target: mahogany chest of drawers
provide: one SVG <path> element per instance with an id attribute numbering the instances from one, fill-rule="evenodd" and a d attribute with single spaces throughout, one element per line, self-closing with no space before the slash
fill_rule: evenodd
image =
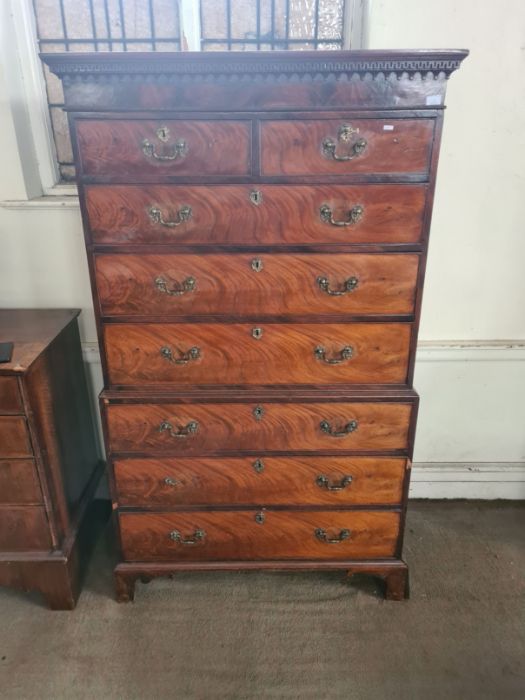
<path id="1" fill-rule="evenodd" d="M 43 59 L 62 80 L 70 119 L 105 380 L 101 401 L 121 559 L 115 570 L 118 600 L 132 599 L 135 581 L 191 569 L 336 569 L 383 577 L 388 598 L 401 599 L 407 592 L 407 565 L 400 558 L 418 399 L 411 385 L 447 78 L 466 55 L 465 51 L 46 55 Z"/>
<path id="2" fill-rule="evenodd" d="M 0 309 L 0 342 L 14 342 L 12 361 L 0 365 L 0 585 L 39 591 L 52 609 L 73 609 L 79 593 L 82 569 L 95 534 L 106 514 L 107 508 L 92 501 L 104 466 L 100 459 L 84 371 L 77 320 L 79 310 L 59 309 Z"/>

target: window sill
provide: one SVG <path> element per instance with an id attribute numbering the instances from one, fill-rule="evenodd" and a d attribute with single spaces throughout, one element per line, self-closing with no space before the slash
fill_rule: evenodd
<path id="1" fill-rule="evenodd" d="M 47 210 L 54 209 L 79 209 L 79 200 L 77 195 L 58 195 L 52 194 L 28 200 L 8 200 L 0 201 L 0 208 L 15 210 L 36 210 L 43 209 Z"/>

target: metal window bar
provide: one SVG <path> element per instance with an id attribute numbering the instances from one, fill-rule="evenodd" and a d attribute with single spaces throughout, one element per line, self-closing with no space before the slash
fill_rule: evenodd
<path id="1" fill-rule="evenodd" d="M 208 46 L 225 46 L 229 50 L 238 48 L 261 49 L 261 45 L 268 46 L 273 50 L 292 50 L 297 47 L 342 49 L 344 45 L 343 20 L 345 13 L 346 0 L 331 0 L 332 9 L 336 6 L 338 36 L 324 38 L 320 32 L 322 22 L 321 5 L 328 6 L 328 0 L 311 0 L 311 5 L 313 32 L 299 37 L 297 23 L 292 37 L 291 27 L 300 20 L 305 8 L 305 3 L 292 0 L 284 0 L 284 17 L 283 26 L 279 27 L 277 20 L 276 0 L 271 0 L 269 7 L 269 17 L 270 31 L 262 34 L 262 15 L 261 0 L 253 0 L 255 12 L 255 19 L 253 30 L 246 32 L 241 36 L 235 36 L 232 30 L 232 0 L 223 0 L 221 6 L 226 15 L 226 28 L 224 36 L 206 34 L 206 8 L 210 8 L 207 2 L 200 1 L 201 29 L 201 50 L 206 50 Z M 265 8 L 268 8 L 268 2 L 265 2 Z"/>

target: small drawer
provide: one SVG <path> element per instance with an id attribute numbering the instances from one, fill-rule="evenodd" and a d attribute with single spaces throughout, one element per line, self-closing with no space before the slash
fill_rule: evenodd
<path id="1" fill-rule="evenodd" d="M 412 403 L 392 402 L 318 402 L 314 403 L 276 403 L 110 404 L 106 409 L 110 451 L 114 453 L 141 453 L 209 456 L 239 450 L 259 457 L 261 452 L 292 452 L 303 453 L 316 452 L 403 451 L 407 449 Z"/>
<path id="2" fill-rule="evenodd" d="M 36 506 L 2 507 L 0 509 L 0 550 L 9 551 L 49 550 L 51 546 L 51 541 L 46 513 L 43 507 Z"/>
<path id="3" fill-rule="evenodd" d="M 117 254 L 101 254 L 94 257 L 99 300 L 102 316 L 179 316 L 187 314 L 215 315 L 311 315 L 315 314 L 344 315 L 413 314 L 419 257 L 415 254 L 228 254 L 175 255 L 166 253 L 157 255 Z"/>
<path id="4" fill-rule="evenodd" d="M 406 382 L 412 325 L 408 323 L 302 324 L 189 324 L 183 323 L 161 324 L 106 324 L 104 331 L 107 362 L 110 383 L 115 386 L 208 385 L 373 384 L 402 384 Z"/>
<path id="5" fill-rule="evenodd" d="M 425 179 L 429 170 L 434 128 L 434 119 L 360 119 L 268 121 L 261 122 L 261 171 L 263 176 L 352 175 L 384 175 L 391 174 L 416 176 Z"/>
<path id="6" fill-rule="evenodd" d="M 168 507 L 192 505 L 324 505 L 328 506 L 355 505 L 389 505 L 401 503 L 403 483 L 407 462 L 402 458 L 354 457 L 269 457 L 262 455 L 256 458 L 208 458 L 144 459 L 132 458 L 115 460 L 114 468 L 119 506 L 146 507 Z"/>
<path id="7" fill-rule="evenodd" d="M 42 495 L 34 461 L 29 459 L 12 459 L 8 460 L 0 459 L 0 504 L 11 504 L 15 505 L 30 504 L 38 504 L 42 502 Z"/>
<path id="8" fill-rule="evenodd" d="M 281 246 L 290 245 L 392 243 L 418 243 L 421 238 L 426 198 L 426 185 L 401 185 L 397 184 L 352 186 L 346 185 L 286 186 L 259 184 L 255 185 L 177 186 L 112 186 L 90 185 L 84 189 L 91 236 L 94 244 L 131 245 L 155 244 L 160 246 L 191 245 L 245 246 L 264 245 Z"/>
<path id="9" fill-rule="evenodd" d="M 25 417 L 19 416 L 0 416 L 0 458 L 15 458 L 32 457 L 33 455 L 28 429 Z"/>
<path id="10" fill-rule="evenodd" d="M 76 123 L 76 133 L 82 174 L 90 178 L 106 181 L 115 181 L 160 182 L 183 176 L 246 175 L 251 171 L 251 123 L 247 121 L 186 121 L 118 120 L 78 119 Z"/>
<path id="11" fill-rule="evenodd" d="M 245 511 L 200 511 L 169 513 L 120 513 L 119 517 L 123 554 L 127 561 L 219 560 L 336 559 L 369 559 L 394 556 L 399 532 L 400 516 L 399 512 L 379 511 L 288 511 L 249 510 Z"/>
<path id="12" fill-rule="evenodd" d="M 16 377 L 0 376 L 0 415 L 5 414 L 16 414 L 23 413 L 23 406 L 18 385 L 18 381 Z"/>

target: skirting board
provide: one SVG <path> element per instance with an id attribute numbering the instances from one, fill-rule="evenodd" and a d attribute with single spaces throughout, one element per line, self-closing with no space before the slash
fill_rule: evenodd
<path id="1" fill-rule="evenodd" d="M 415 454 L 409 495 L 413 498 L 525 499 L 525 410 L 523 400 L 525 393 L 525 347 L 523 343 L 500 343 L 468 344 L 451 342 L 444 344 L 421 343 L 417 352 L 415 385 L 421 396 Z M 93 409 L 98 418 L 97 396 L 102 387 L 102 376 L 97 343 L 84 343 L 83 350 L 92 389 Z"/>
<path id="2" fill-rule="evenodd" d="M 409 498 L 454 499 L 490 499 L 525 500 L 525 463 L 485 463 L 481 464 L 471 463 L 414 463 L 412 469 Z"/>

